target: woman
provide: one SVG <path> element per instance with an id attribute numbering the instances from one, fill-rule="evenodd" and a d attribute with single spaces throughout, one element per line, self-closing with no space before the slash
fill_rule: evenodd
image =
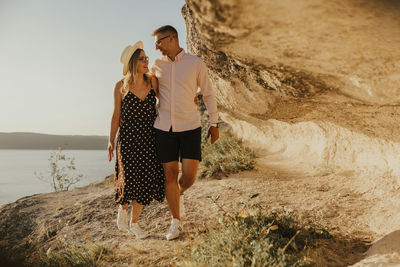
<path id="1" fill-rule="evenodd" d="M 114 91 L 114 110 L 112 118 L 108 150 L 109 162 L 114 155 L 114 142 L 117 131 L 119 131 L 116 147 L 116 159 L 114 180 L 115 188 L 115 200 L 119 205 L 117 221 L 118 229 L 127 230 L 140 238 L 144 238 L 148 235 L 137 223 L 144 204 L 148 205 L 152 200 L 163 201 L 165 194 L 165 180 L 162 166 L 157 158 L 155 150 L 155 141 L 153 124 L 156 117 L 156 95 L 158 95 L 158 82 L 156 78 L 148 74 L 148 58 L 143 50 L 143 43 L 139 41 L 132 46 L 126 47 L 121 56 L 124 78 L 116 84 Z M 132 201 L 132 210 L 130 224 L 128 224 L 128 202 Z"/>

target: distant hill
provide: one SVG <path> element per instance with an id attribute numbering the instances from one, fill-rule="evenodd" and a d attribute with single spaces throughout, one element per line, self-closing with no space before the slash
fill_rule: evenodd
<path id="1" fill-rule="evenodd" d="M 94 136 L 72 135 L 54 135 L 33 133 L 17 132 L 14 133 L 0 133 L 0 149 L 56 149 L 60 146 L 63 145 L 65 149 L 102 150 L 107 149 L 107 144 L 108 136 Z"/>

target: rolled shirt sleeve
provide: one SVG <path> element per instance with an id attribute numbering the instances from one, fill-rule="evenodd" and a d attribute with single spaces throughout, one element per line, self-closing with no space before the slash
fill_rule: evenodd
<path id="1" fill-rule="evenodd" d="M 199 71 L 197 79 L 198 81 L 198 86 L 203 96 L 203 100 L 206 106 L 210 119 L 210 123 L 218 123 L 218 113 L 217 104 L 214 91 L 208 74 L 208 70 L 205 63 L 200 58 L 199 63 Z"/>

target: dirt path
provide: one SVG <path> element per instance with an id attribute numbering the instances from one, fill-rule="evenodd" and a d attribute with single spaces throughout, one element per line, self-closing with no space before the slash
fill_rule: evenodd
<path id="1" fill-rule="evenodd" d="M 165 240 L 164 236 L 168 229 L 170 220 L 166 203 L 153 203 L 144 209 L 140 222 L 150 233 L 150 238 L 143 240 L 138 240 L 131 236 L 117 230 L 115 225 L 116 209 L 112 201 L 112 185 L 83 187 L 69 192 L 44 194 L 24 198 L 2 208 L 0 216 L 0 235 L 6 237 L 1 242 L 22 252 L 27 246 L 30 254 L 40 248 L 46 250 L 51 246 L 53 250 L 75 245 L 103 242 L 114 248 L 117 256 L 120 260 L 114 266 L 167 266 L 173 264 L 181 247 L 189 244 L 194 234 L 205 229 L 205 225 L 212 225 L 221 214 L 215 204 L 210 201 L 209 196 L 219 196 L 218 204 L 228 211 L 239 212 L 243 206 L 240 202 L 261 206 L 265 214 L 278 213 L 297 217 L 299 221 L 319 223 L 328 227 L 334 237 L 314 252 L 313 258 L 325 266 L 343 266 L 355 263 L 362 259 L 363 253 L 376 235 L 369 228 L 364 216 L 367 211 L 373 208 L 372 202 L 363 194 L 354 192 L 351 187 L 351 173 L 334 174 L 323 170 L 320 175 L 309 176 L 291 171 L 285 171 L 270 167 L 259 159 L 256 170 L 239 173 L 220 180 L 198 180 L 195 184 L 185 195 L 186 216 L 185 220 L 184 233 L 179 239 L 171 242 Z M 13 214 L 18 214 L 18 224 L 10 224 Z M 255 193 L 260 193 L 258 197 L 248 201 L 249 196 Z M 28 225 L 33 232 L 29 234 Z"/>

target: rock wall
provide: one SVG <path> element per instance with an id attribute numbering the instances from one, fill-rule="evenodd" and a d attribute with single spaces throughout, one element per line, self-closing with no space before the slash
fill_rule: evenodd
<path id="1" fill-rule="evenodd" d="M 187 45 L 190 53 L 201 56 L 209 68 L 212 79 L 217 89 L 217 96 L 219 104 L 225 108 L 248 114 L 263 114 L 270 110 L 277 98 L 284 96 L 305 97 L 312 95 L 319 91 L 329 89 L 325 82 L 316 75 L 278 62 L 269 64 L 247 56 L 238 55 L 227 49 L 223 48 L 248 35 L 248 29 L 232 28 L 232 24 L 237 20 L 238 13 L 237 6 L 239 1 L 227 1 L 223 3 L 216 1 L 188 1 L 182 10 L 187 26 Z"/>
<path id="2" fill-rule="evenodd" d="M 257 150 L 261 157 L 269 157 L 276 146 L 281 147 L 281 159 L 294 160 L 289 151 L 297 150 L 296 155 L 303 160 L 308 156 L 310 164 L 317 164 L 342 169 L 355 168 L 370 174 L 371 167 L 378 174 L 390 172 L 400 176 L 400 161 L 394 155 L 399 152 L 397 135 L 400 95 L 400 1 L 336 0 L 263 1 L 259 0 L 211 1 L 201 1 L 187 0 L 182 10 L 187 26 L 187 45 L 190 52 L 203 58 L 207 65 L 216 91 L 222 119 L 229 122 L 235 132 Z M 284 138 L 284 129 L 303 129 L 292 136 L 292 142 Z M 373 153 L 376 149 L 385 151 L 389 147 L 390 153 Z M 311 147 L 317 148 L 318 152 L 309 157 Z M 332 158 L 347 158 L 342 164 Z M 392 107 L 383 112 L 383 105 Z M 367 116 L 371 119 L 366 126 L 365 120 Z M 374 155 L 365 157 L 366 151 Z M 263 138 L 255 137 L 259 132 Z M 370 161 L 377 162 L 370 167 Z M 332 150 L 336 151 L 332 157 Z"/>
<path id="3" fill-rule="evenodd" d="M 274 102 L 274 98 L 284 96 L 307 97 L 326 90 L 334 90 L 368 103 L 397 104 L 400 100 L 400 2 L 385 0 L 355 0 L 351 1 L 339 0 L 305 0 L 295 1 L 235 0 L 199 1 L 187 0 L 182 12 L 187 25 L 187 42 L 190 53 L 203 56 L 212 73 L 213 79 L 219 91 L 220 104 L 229 108 L 241 103 L 236 94 L 228 93 L 234 88 L 247 91 L 239 93 L 252 103 L 260 98 L 268 103 L 259 109 L 249 108 L 250 111 L 262 112 Z"/>
<path id="4" fill-rule="evenodd" d="M 276 168 L 300 173 L 299 177 L 323 172 L 345 174 L 354 186 L 354 191 L 369 199 L 374 206 L 364 216 L 371 231 L 385 237 L 375 243 L 360 264 L 373 265 L 400 264 L 400 251 L 399 242 L 400 216 L 400 130 L 400 0 L 284 0 L 280 1 L 264 0 L 186 0 L 186 5 L 181 9 L 187 25 L 187 45 L 190 53 L 200 56 L 206 62 L 216 92 L 221 118 L 231 126 L 234 133 L 255 150 L 260 159 Z"/>

